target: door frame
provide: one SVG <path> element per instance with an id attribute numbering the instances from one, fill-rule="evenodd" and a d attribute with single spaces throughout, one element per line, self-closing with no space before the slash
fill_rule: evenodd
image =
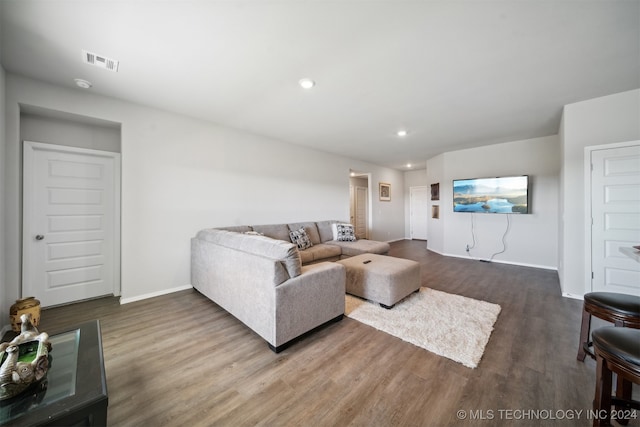
<path id="1" fill-rule="evenodd" d="M 373 229 L 373 204 L 374 196 L 372 186 L 372 174 L 369 172 L 357 172 L 353 169 L 350 169 L 349 177 L 351 178 L 355 176 L 367 179 L 367 207 L 366 205 L 367 213 L 366 223 L 367 235 L 368 240 Z M 351 220 L 351 214 L 355 211 L 354 207 L 355 203 L 355 185 L 354 187 L 349 180 L 349 216 Z"/>
<path id="2" fill-rule="evenodd" d="M 413 237 L 413 215 L 414 201 L 412 195 L 413 195 L 412 190 L 415 189 L 425 189 L 427 196 L 426 200 L 427 202 L 427 210 L 428 212 L 429 192 L 430 190 L 428 186 L 410 186 L 409 189 L 409 236 L 410 240 L 414 240 Z M 427 225 L 427 230 L 426 228 L 427 235 L 424 240 L 428 242 L 428 215 L 425 220 Z"/>
<path id="3" fill-rule="evenodd" d="M 640 145 L 640 140 L 629 141 L 591 146 L 584 147 L 584 210 L 584 231 L 585 235 L 584 270 L 584 293 L 592 292 L 593 283 L 592 276 L 593 267 L 592 258 L 592 242 L 593 238 L 592 231 L 592 153 L 595 151 L 630 147 Z"/>
<path id="4" fill-rule="evenodd" d="M 358 189 L 365 189 L 365 207 L 364 205 L 365 211 L 365 225 L 364 223 L 365 231 L 365 239 L 369 239 L 369 197 L 370 199 L 369 191 L 369 187 L 355 186 L 353 188 L 354 218 L 354 226 L 356 226 L 357 210 L 358 206 L 357 199 L 358 199 L 357 195 Z"/>
<path id="5" fill-rule="evenodd" d="M 36 151 L 48 151 L 77 154 L 82 154 L 110 158 L 114 159 L 114 204 L 113 208 L 114 220 L 114 229 L 113 242 L 114 246 L 113 263 L 113 296 L 121 296 L 121 157 L 120 153 L 91 149 L 82 148 L 30 141 L 24 140 L 23 145 L 23 167 L 22 176 L 23 180 L 22 193 L 22 248 L 20 293 L 23 298 L 25 277 L 29 277 L 26 267 L 27 249 L 30 242 L 30 238 L 34 233 L 31 217 L 34 209 L 31 201 L 27 195 L 28 189 L 32 189 L 34 185 L 34 174 L 35 170 L 34 159 Z"/>

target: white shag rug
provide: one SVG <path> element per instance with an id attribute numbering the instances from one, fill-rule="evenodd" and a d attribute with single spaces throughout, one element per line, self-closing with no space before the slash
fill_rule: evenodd
<path id="1" fill-rule="evenodd" d="M 499 305 L 422 287 L 418 293 L 414 293 L 399 302 L 390 310 L 382 308 L 379 304 L 361 299 L 350 295 L 346 295 L 345 314 L 349 317 L 441 356 L 445 357 L 471 368 L 477 367 L 501 309 Z"/>

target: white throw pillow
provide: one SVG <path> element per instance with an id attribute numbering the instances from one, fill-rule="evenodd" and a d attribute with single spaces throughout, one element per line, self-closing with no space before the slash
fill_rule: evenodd
<path id="1" fill-rule="evenodd" d="M 352 225 L 345 223 L 337 223 L 333 224 L 332 223 L 333 240 L 340 241 L 356 241 L 355 233 Z"/>

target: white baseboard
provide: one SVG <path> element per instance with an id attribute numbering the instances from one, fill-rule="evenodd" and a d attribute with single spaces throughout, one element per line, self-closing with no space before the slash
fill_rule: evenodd
<path id="1" fill-rule="evenodd" d="M 519 263 L 512 263 L 496 260 L 491 262 L 496 262 L 521 266 L 531 267 L 545 269 L 554 271 L 558 271 L 557 267 L 542 266 L 529 264 Z M 481 260 L 468 256 L 463 256 L 452 254 L 447 254 L 436 251 L 428 248 L 430 250 L 443 256 L 449 256 L 458 258 L 476 260 Z M 583 295 L 578 295 L 567 293 L 562 293 L 562 296 L 565 297 L 579 300 L 583 300 Z"/>
<path id="2" fill-rule="evenodd" d="M 126 304 L 155 297 L 172 293 L 185 290 L 191 289 L 194 287 L 190 284 L 186 285 L 159 291 L 150 293 L 128 298 L 120 298 L 120 304 Z"/>
<path id="3" fill-rule="evenodd" d="M 564 297 L 580 300 L 584 300 L 583 295 L 579 295 L 568 293 L 563 292 L 562 295 Z"/>
<path id="4" fill-rule="evenodd" d="M 447 256 L 447 255 L 441 252 L 428 247 L 428 244 L 426 248 L 426 249 L 430 251 L 438 254 L 442 256 Z"/>
<path id="5" fill-rule="evenodd" d="M 494 259 L 489 262 L 512 265 L 542 269 L 556 271 L 558 270 L 557 267 L 540 265 L 534 264 L 515 262 Z M 450 254 L 437 252 L 444 256 L 481 261 L 490 261 L 487 259 L 481 258 L 477 258 L 464 255 Z"/>
<path id="6" fill-rule="evenodd" d="M 400 239 L 395 239 L 386 241 L 386 243 L 391 243 L 400 241 L 409 240 L 411 239 L 402 238 L 398 238 Z"/>

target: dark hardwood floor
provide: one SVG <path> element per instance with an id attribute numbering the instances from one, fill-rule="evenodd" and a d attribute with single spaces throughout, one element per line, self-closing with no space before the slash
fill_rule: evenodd
<path id="1" fill-rule="evenodd" d="M 53 333 L 61 328 L 96 318 L 101 322 L 109 397 L 108 421 L 112 426 L 346 426 L 424 425 L 429 426 L 489 426 L 592 425 L 587 415 L 594 396 L 595 364 L 591 358 L 582 363 L 576 360 L 582 302 L 561 297 L 557 272 L 538 269 L 444 257 L 426 250 L 426 241 L 393 242 L 390 255 L 416 260 L 422 265 L 422 286 L 500 304 L 502 309 L 482 360 L 476 369 L 467 368 L 348 318 L 313 333 L 277 355 L 256 334 L 196 291 L 188 290 L 124 305 L 110 297 L 43 311 L 40 330 Z"/>

